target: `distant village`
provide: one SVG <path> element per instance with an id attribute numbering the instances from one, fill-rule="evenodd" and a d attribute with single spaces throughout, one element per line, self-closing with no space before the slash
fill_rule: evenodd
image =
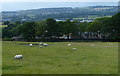
<path id="1" fill-rule="evenodd" d="M 88 18 L 84 18 L 76 21 L 82 23 L 87 22 L 93 22 L 94 20 L 95 19 Z M 62 21 L 67 21 L 64 19 L 55 19 L 57 22 Z M 70 20 L 72 22 L 76 20 Z"/>

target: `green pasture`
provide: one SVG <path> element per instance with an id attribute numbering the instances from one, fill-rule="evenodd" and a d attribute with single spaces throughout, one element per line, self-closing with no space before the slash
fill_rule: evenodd
<path id="1" fill-rule="evenodd" d="M 3 28 L 9 26 L 7 25 L 0 25 L 0 28 Z"/>
<path id="2" fill-rule="evenodd" d="M 45 42 L 49 44 L 48 45 L 47 47 L 43 47 L 41 48 L 37 45 L 39 42 L 23 42 L 7 41 L 3 41 L 2 44 L 2 56 L 3 54 L 2 60 L 3 58 L 2 70 L 3 74 L 117 74 L 118 72 L 118 43 L 116 42 Z M 17 54 L 21 54 L 24 56 L 23 60 L 13 60 L 13 57 Z M 29 43 L 35 44 L 34 45 L 33 47 L 28 46 Z M 72 48 L 76 48 L 78 50 L 72 50 Z M 72 46 L 67 46 L 68 43 L 72 44 L 70 45 Z M 94 44 L 94 47 L 91 47 L 91 44 Z"/>

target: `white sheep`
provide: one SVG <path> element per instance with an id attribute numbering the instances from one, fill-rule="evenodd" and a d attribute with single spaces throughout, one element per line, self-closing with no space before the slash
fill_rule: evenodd
<path id="1" fill-rule="evenodd" d="M 72 50 L 78 50 L 76 48 L 72 48 Z"/>
<path id="2" fill-rule="evenodd" d="M 91 44 L 91 47 L 94 47 L 94 44 Z"/>
<path id="3" fill-rule="evenodd" d="M 43 43 L 43 46 L 48 46 L 48 44 L 47 43 Z"/>
<path id="4" fill-rule="evenodd" d="M 34 46 L 32 45 L 34 44 L 29 44 L 30 47 Z"/>
<path id="5" fill-rule="evenodd" d="M 42 48 L 42 46 L 38 46 L 41 48 Z"/>
<path id="6" fill-rule="evenodd" d="M 41 46 L 44 44 L 41 42 L 38 44 Z"/>
<path id="7" fill-rule="evenodd" d="M 23 55 L 15 55 L 13 59 L 22 59 L 23 57 Z"/>
<path id="8" fill-rule="evenodd" d="M 112 43 L 111 45 L 113 45 Z"/>
<path id="9" fill-rule="evenodd" d="M 71 46 L 71 44 L 68 44 L 68 46 Z"/>

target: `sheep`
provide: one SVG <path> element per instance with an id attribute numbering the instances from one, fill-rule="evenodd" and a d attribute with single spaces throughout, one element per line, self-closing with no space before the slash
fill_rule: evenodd
<path id="1" fill-rule="evenodd" d="M 94 44 L 91 44 L 91 47 L 94 47 Z"/>
<path id="2" fill-rule="evenodd" d="M 111 45 L 113 45 L 112 43 Z"/>
<path id="3" fill-rule="evenodd" d="M 43 43 L 43 46 L 48 46 L 48 44 L 47 43 Z"/>
<path id="4" fill-rule="evenodd" d="M 68 44 L 69 47 L 71 44 Z"/>
<path id="5" fill-rule="evenodd" d="M 78 50 L 76 48 L 72 48 L 72 50 Z"/>
<path id="6" fill-rule="evenodd" d="M 41 48 L 42 48 L 42 46 L 38 46 Z"/>
<path id="7" fill-rule="evenodd" d="M 34 46 L 32 45 L 34 44 L 29 44 L 30 47 Z"/>
<path id="8" fill-rule="evenodd" d="M 23 55 L 15 55 L 13 59 L 22 59 L 23 57 Z"/>
<path id="9" fill-rule="evenodd" d="M 41 42 L 38 44 L 41 46 L 44 44 Z"/>

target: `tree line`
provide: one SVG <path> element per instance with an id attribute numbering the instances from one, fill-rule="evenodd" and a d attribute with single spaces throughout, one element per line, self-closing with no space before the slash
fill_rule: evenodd
<path id="1" fill-rule="evenodd" d="M 8 25 L 7 27 L 3 28 L 2 29 L 2 35 L 3 39 L 15 37 L 22 36 L 25 40 L 29 41 L 33 41 L 37 39 L 42 39 L 40 40 L 47 39 L 59 39 L 63 37 L 66 37 L 68 39 L 99 39 L 119 39 L 120 37 L 120 31 L 119 33 L 120 27 L 120 13 L 117 14 L 111 17 L 103 17 L 95 19 L 93 22 L 85 22 L 81 23 L 76 21 L 71 21 L 68 19 L 65 21 L 61 21 L 57 22 L 54 18 L 50 18 L 45 20 L 33 22 L 19 22 L 21 21 L 13 22 L 7 22 L 9 21 L 3 22 L 3 25 Z"/>

